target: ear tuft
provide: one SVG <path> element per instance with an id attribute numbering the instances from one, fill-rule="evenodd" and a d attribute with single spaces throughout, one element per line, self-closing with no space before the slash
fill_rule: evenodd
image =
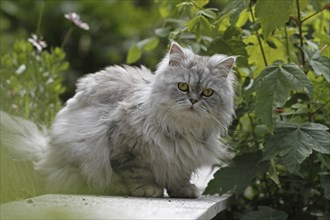
<path id="1" fill-rule="evenodd" d="M 180 45 L 177 43 L 173 41 L 171 44 L 170 50 L 169 53 L 169 65 L 172 66 L 176 66 L 180 65 L 181 61 L 184 57 L 184 53 Z"/>
<path id="2" fill-rule="evenodd" d="M 233 67 L 235 63 L 236 59 L 236 57 L 231 56 L 227 58 L 225 58 L 225 59 L 221 61 L 221 65 L 223 65 L 227 70 L 231 71 L 231 70 Z"/>
<path id="3" fill-rule="evenodd" d="M 228 76 L 228 75 L 231 71 L 235 63 L 236 59 L 236 57 L 234 56 L 224 57 L 221 55 L 215 55 L 211 57 L 211 59 L 213 62 L 213 68 L 215 68 L 219 73 L 220 74 L 226 77 Z"/>

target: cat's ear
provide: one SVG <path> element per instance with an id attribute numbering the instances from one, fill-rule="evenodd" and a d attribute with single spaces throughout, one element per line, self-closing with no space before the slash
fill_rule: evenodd
<path id="1" fill-rule="evenodd" d="M 220 74 L 226 77 L 228 76 L 228 75 L 231 71 L 235 63 L 236 59 L 236 57 L 234 56 L 224 57 L 226 58 L 221 57 L 216 55 L 217 56 L 214 56 L 215 65 L 214 67 L 219 73 Z"/>
<path id="2" fill-rule="evenodd" d="M 180 65 L 181 62 L 184 57 L 184 53 L 180 45 L 177 43 L 173 41 L 172 40 L 169 54 L 169 65 L 172 66 L 176 66 Z"/>

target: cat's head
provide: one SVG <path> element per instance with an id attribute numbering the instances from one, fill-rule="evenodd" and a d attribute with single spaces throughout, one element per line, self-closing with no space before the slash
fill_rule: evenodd
<path id="1" fill-rule="evenodd" d="M 207 56 L 201 56 L 194 54 L 192 50 L 182 47 L 175 42 L 172 42 L 169 52 L 159 65 L 156 74 L 156 78 L 153 86 L 151 98 L 155 109 L 157 110 L 160 122 L 169 127 L 168 129 L 196 129 L 196 127 L 201 129 L 218 127 L 224 134 L 232 120 L 234 112 L 233 100 L 234 98 L 234 88 L 233 90 L 234 77 L 232 70 L 236 58 L 232 56 L 219 55 Z"/>

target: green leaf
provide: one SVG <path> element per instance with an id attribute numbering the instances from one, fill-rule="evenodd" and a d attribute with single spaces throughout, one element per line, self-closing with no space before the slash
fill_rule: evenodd
<path id="1" fill-rule="evenodd" d="M 200 22 L 202 27 L 206 27 L 207 29 L 211 30 L 215 28 L 215 26 L 208 21 L 207 18 L 206 18 L 203 16 L 200 17 Z"/>
<path id="2" fill-rule="evenodd" d="M 159 13 L 163 19 L 164 18 L 165 18 L 169 16 L 171 11 L 169 5 L 168 3 L 167 5 L 167 3 L 163 1 L 161 5 L 160 3 L 159 9 Z"/>
<path id="3" fill-rule="evenodd" d="M 209 3 L 209 0 L 196 0 L 194 1 L 193 1 L 195 5 L 199 8 L 202 8 Z"/>
<path id="4" fill-rule="evenodd" d="M 142 53 L 141 49 L 135 44 L 129 49 L 127 58 L 126 62 L 129 64 L 136 62 L 136 61 L 141 57 Z"/>
<path id="5" fill-rule="evenodd" d="M 251 211 L 246 214 L 242 217 L 242 220 L 255 220 L 259 219 L 266 220 L 285 220 L 288 218 L 288 214 L 282 211 L 278 211 L 270 207 L 264 206 L 259 206 L 257 211 Z"/>
<path id="6" fill-rule="evenodd" d="M 317 151 L 321 153 L 330 154 L 330 133 L 327 132 L 328 128 L 324 125 L 315 123 L 295 124 L 282 122 L 278 122 L 274 131 L 274 135 L 269 137 L 265 140 L 265 144 L 264 159 L 269 160 L 275 156 L 279 157 L 282 164 L 292 173 L 298 170 L 301 163 L 311 154 L 313 150 Z"/>
<path id="7" fill-rule="evenodd" d="M 325 78 L 327 82 L 330 82 L 330 60 L 328 57 L 322 56 L 320 55 L 320 51 L 316 50 L 311 51 L 309 50 L 305 50 L 307 59 L 316 76 L 320 76 L 321 75 Z"/>
<path id="8" fill-rule="evenodd" d="M 155 46 L 156 48 L 159 42 L 159 39 L 156 37 L 150 37 L 152 38 L 148 38 L 143 40 L 138 43 L 137 42 L 137 47 L 142 50 L 147 51 L 149 51 L 155 48 Z"/>
<path id="9" fill-rule="evenodd" d="M 230 0 L 232 1 L 228 1 L 228 5 L 227 3 L 225 7 L 221 12 L 220 17 L 220 21 L 224 17 L 229 15 L 230 17 L 230 23 L 234 26 L 236 22 L 240 16 L 241 12 L 246 8 L 248 4 L 248 0 Z"/>
<path id="10" fill-rule="evenodd" d="M 261 72 L 266 67 L 264 63 L 260 48 L 260 45 L 258 39 L 256 35 L 251 35 L 246 38 L 243 39 L 243 41 L 246 45 L 246 49 L 248 53 L 248 56 L 249 64 L 253 65 L 255 68 L 253 75 L 258 76 Z M 287 54 L 285 53 L 286 49 L 283 41 L 279 38 L 273 37 L 274 36 L 269 36 L 266 40 L 271 40 L 276 46 L 276 48 L 269 47 L 267 43 L 261 37 L 261 44 L 263 48 L 264 52 L 264 54 L 268 63 L 273 63 L 279 60 L 281 60 L 285 62 L 287 61 Z"/>
<path id="11" fill-rule="evenodd" d="M 204 9 L 197 12 L 197 15 L 202 15 L 209 18 L 214 19 L 217 17 L 217 14 L 213 11 L 217 11 L 217 9 L 209 8 L 205 9 Z"/>
<path id="12" fill-rule="evenodd" d="M 257 1 L 255 9 L 255 15 L 260 19 L 264 35 L 267 36 L 276 28 L 279 28 L 284 26 L 284 25 L 289 19 L 293 6 L 293 1 L 291 0 L 276 0 L 278 1 L 270 0 L 264 0 L 260 1 Z"/>
<path id="13" fill-rule="evenodd" d="M 265 68 L 261 73 L 256 79 L 251 90 L 255 91 L 257 92 L 256 109 L 256 114 L 271 131 L 273 128 L 273 124 L 272 111 L 274 107 L 283 107 L 289 96 L 290 91 L 302 89 L 311 99 L 313 88 L 312 83 L 302 70 L 298 66 L 294 64 L 288 64 L 274 63 Z"/>
<path id="14" fill-rule="evenodd" d="M 197 16 L 192 19 L 186 22 L 185 25 L 188 29 L 188 31 L 194 32 L 197 31 L 200 25 L 200 17 L 202 16 Z"/>
<path id="15" fill-rule="evenodd" d="M 196 16 L 192 19 L 186 22 L 185 25 L 188 29 L 188 31 L 195 33 L 197 40 L 201 39 L 201 31 L 203 27 L 210 29 L 214 28 L 215 27 L 211 24 L 209 22 L 204 16 L 200 15 L 198 16 Z"/>
<path id="16" fill-rule="evenodd" d="M 255 134 L 258 138 L 262 138 L 268 133 L 268 129 L 265 125 L 261 124 L 257 125 L 256 125 L 254 130 Z"/>
<path id="17" fill-rule="evenodd" d="M 213 53 L 218 53 L 238 56 L 237 63 L 238 61 L 238 65 L 243 66 L 248 66 L 248 64 L 247 57 L 248 57 L 244 42 L 243 42 L 239 40 L 230 39 L 226 40 L 221 37 L 218 37 L 210 44 L 208 52 Z"/>
<path id="18" fill-rule="evenodd" d="M 223 168 L 216 172 L 214 176 L 214 179 L 210 181 L 206 190 L 203 194 L 212 194 L 216 193 L 223 194 L 229 191 L 236 193 L 240 193 L 244 191 L 247 186 L 251 184 L 252 180 L 257 176 L 266 172 L 269 166 L 268 161 L 260 161 L 262 157 L 261 152 L 256 152 L 254 153 L 249 153 L 238 156 L 235 157 L 231 166 Z"/>
<path id="19" fill-rule="evenodd" d="M 238 56 L 237 62 L 239 66 L 244 66 L 244 67 L 248 66 L 248 54 L 246 50 L 246 46 L 244 42 L 242 40 L 240 36 L 240 32 L 236 29 L 232 28 L 227 28 L 227 29 L 224 33 L 223 37 L 221 36 L 215 38 L 210 44 L 208 48 L 208 53 L 213 54 L 217 53 L 231 55 Z"/>
<path id="20" fill-rule="evenodd" d="M 158 28 L 155 30 L 155 34 L 160 37 L 168 37 L 168 36 L 170 32 L 170 28 L 168 27 L 164 28 Z"/>
<path id="21" fill-rule="evenodd" d="M 273 160 L 271 160 L 270 163 L 270 167 L 268 172 L 267 173 L 269 177 L 277 186 L 277 187 L 281 189 L 282 188 L 278 173 L 276 166 Z"/>
<path id="22" fill-rule="evenodd" d="M 176 6 L 178 9 L 180 15 L 184 12 L 188 11 L 192 10 L 190 9 L 195 5 L 191 2 L 183 2 L 176 5 Z"/>

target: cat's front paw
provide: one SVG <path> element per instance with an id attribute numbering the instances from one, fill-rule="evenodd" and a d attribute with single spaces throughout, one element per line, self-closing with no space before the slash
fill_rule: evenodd
<path id="1" fill-rule="evenodd" d="M 193 184 L 187 184 L 187 185 L 173 189 L 168 189 L 168 192 L 169 196 L 177 198 L 199 198 L 200 196 L 200 190 Z"/>
<path id="2" fill-rule="evenodd" d="M 140 186 L 130 187 L 131 189 L 131 196 L 142 197 L 155 197 L 153 198 L 159 197 L 163 197 L 163 189 L 156 185 L 144 185 Z"/>

